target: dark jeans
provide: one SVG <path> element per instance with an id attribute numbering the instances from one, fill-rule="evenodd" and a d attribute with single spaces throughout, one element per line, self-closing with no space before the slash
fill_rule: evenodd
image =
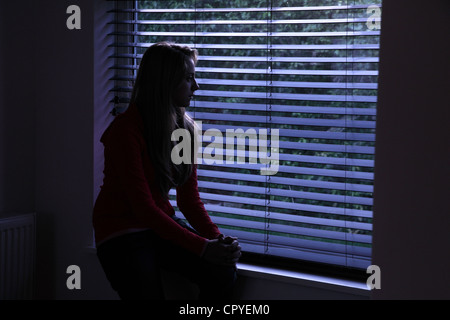
<path id="1" fill-rule="evenodd" d="M 159 237 L 152 230 L 148 230 L 120 236 L 109 240 L 97 247 L 97 255 L 110 284 L 123 300 L 136 299 L 144 299 L 161 300 L 165 299 L 161 280 L 160 269 L 166 269 L 180 274 L 199 286 L 199 300 L 215 300 L 230 299 L 236 278 L 236 268 L 214 264 L 210 263 L 194 254 Z M 176 217 L 175 219 L 178 223 L 195 232 Z"/>

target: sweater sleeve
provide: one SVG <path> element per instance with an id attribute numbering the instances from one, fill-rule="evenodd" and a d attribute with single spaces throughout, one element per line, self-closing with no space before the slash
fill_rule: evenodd
<path id="1" fill-rule="evenodd" d="M 220 234 L 218 227 L 211 220 L 199 196 L 197 174 L 197 166 L 194 166 L 193 171 L 189 179 L 182 185 L 177 188 L 177 206 L 189 222 L 194 228 L 197 231 L 203 236 L 208 239 L 216 239 Z"/>
<path id="2" fill-rule="evenodd" d="M 156 234 L 162 238 L 170 241 L 198 255 L 202 254 L 206 243 L 206 239 L 191 232 L 182 227 L 177 223 L 166 213 L 157 206 L 152 195 L 148 182 L 146 178 L 142 161 L 142 155 L 146 147 L 145 142 L 141 136 L 139 131 L 125 123 L 116 123 L 116 130 L 110 130 L 108 137 L 104 142 L 105 148 L 105 158 L 107 158 L 117 177 L 130 204 L 132 213 L 142 226 L 149 226 Z"/>

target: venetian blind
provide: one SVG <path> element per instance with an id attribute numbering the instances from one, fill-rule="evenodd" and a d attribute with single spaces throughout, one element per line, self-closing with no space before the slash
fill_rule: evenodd
<path id="1" fill-rule="evenodd" d="M 244 251 L 268 255 L 366 269 L 371 260 L 372 206 L 375 128 L 381 0 L 361 1 L 318 0 L 314 1 L 259 0 L 217 1 L 160 1 L 117 1 L 114 16 L 115 31 L 110 36 L 115 37 L 114 74 L 115 110 L 126 107 L 140 59 L 145 49 L 155 42 L 170 41 L 196 48 L 200 54 L 195 74 L 200 87 L 188 111 L 202 128 L 198 171 L 201 196 L 210 215 L 223 233 L 238 236 Z M 174 190 L 170 200 L 176 208 Z"/>

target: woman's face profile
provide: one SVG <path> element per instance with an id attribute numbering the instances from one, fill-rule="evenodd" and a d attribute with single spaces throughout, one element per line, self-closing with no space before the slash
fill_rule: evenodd
<path id="1" fill-rule="evenodd" d="M 186 60 L 186 72 L 181 81 L 176 88 L 174 92 L 173 100 L 175 107 L 189 107 L 190 101 L 193 97 L 195 91 L 199 89 L 198 85 L 195 78 L 195 66 L 193 60 L 190 58 Z"/>

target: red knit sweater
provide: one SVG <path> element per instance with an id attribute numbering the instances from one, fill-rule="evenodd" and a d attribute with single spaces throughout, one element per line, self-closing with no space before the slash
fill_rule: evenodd
<path id="1" fill-rule="evenodd" d="M 117 116 L 102 136 L 101 141 L 104 145 L 104 180 L 93 210 L 93 225 L 97 244 L 110 238 L 125 233 L 145 229 L 151 229 L 162 238 L 166 239 L 200 256 L 206 244 L 206 239 L 214 239 L 220 235 L 219 229 L 210 219 L 199 196 L 197 181 L 197 171 L 195 167 L 191 176 L 186 183 L 176 188 L 177 194 L 177 206 L 192 226 L 198 231 L 201 236 L 195 234 L 182 227 L 171 218 L 174 214 L 174 210 L 168 199 L 162 196 L 155 180 L 155 173 L 147 149 L 143 134 L 143 122 L 136 106 L 132 105 L 122 114 Z"/>

